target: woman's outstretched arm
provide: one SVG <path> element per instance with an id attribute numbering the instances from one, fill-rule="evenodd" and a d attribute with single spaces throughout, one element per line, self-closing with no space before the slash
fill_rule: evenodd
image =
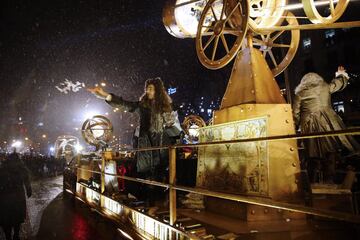
<path id="1" fill-rule="evenodd" d="M 139 102 L 134 102 L 125 100 L 121 97 L 117 96 L 113 94 L 109 94 L 107 98 L 105 100 L 107 103 L 113 107 L 119 108 L 121 110 L 119 111 L 124 111 L 133 112 L 137 110 L 139 106 Z"/>
<path id="2" fill-rule="evenodd" d="M 94 88 L 89 88 L 88 91 L 92 93 L 97 97 L 104 100 L 110 105 L 114 107 L 118 108 L 122 111 L 124 111 L 133 112 L 137 110 L 139 106 L 139 102 L 133 102 L 124 100 L 123 98 L 107 92 L 103 89 L 100 87 L 96 87 Z"/>

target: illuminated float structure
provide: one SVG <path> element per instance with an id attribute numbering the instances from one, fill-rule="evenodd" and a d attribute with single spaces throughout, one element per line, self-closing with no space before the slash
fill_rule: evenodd
<path id="1" fill-rule="evenodd" d="M 189 147 L 198 148 L 198 162 L 196 187 L 176 186 L 176 150 L 187 145 L 164 146 L 160 148 L 169 149 L 169 183 L 163 183 L 124 176 L 115 172 L 117 162 L 125 158 L 126 153 L 116 152 L 107 146 L 112 130 L 111 122 L 102 116 L 95 117 L 82 126 L 83 136 L 88 143 L 96 146 L 99 151 L 88 155 L 79 156 L 77 160 L 77 175 L 76 188 L 72 191 L 77 198 L 85 202 L 101 214 L 132 227 L 131 232 L 121 233 L 131 239 L 141 238 L 150 239 L 236 239 L 243 234 L 262 232 L 267 234 L 264 239 L 292 239 L 293 232 L 308 233 L 312 231 L 305 218 L 305 213 L 350 221 L 360 223 L 360 218 L 352 215 L 319 210 L 304 205 L 305 200 L 302 183 L 299 158 L 291 106 L 284 99 L 274 77 L 284 71 L 295 55 L 299 42 L 301 29 L 312 29 L 358 27 L 360 22 L 350 22 L 334 23 L 345 11 L 349 1 L 345 0 L 323 2 L 304 0 L 302 4 L 288 5 L 286 0 L 170 0 L 164 8 L 163 17 L 164 25 L 172 36 L 183 38 L 196 38 L 196 49 L 200 62 L 209 69 L 219 69 L 235 59 L 228 85 L 219 110 L 214 112 L 211 126 L 206 126 L 200 121 L 198 127 L 194 126 L 198 119 L 189 117 L 183 124 L 189 127 L 186 133 L 193 136 L 199 143 L 190 142 Z M 169 191 L 169 211 L 151 216 L 138 207 L 130 206 L 110 193 L 115 189 L 116 178 L 161 187 Z M 177 190 L 205 196 L 202 200 L 206 209 L 200 211 L 177 208 Z M 300 25 L 295 15 L 288 10 L 303 8 L 311 24 Z M 329 3 L 330 15 L 325 17 L 319 14 L 316 7 Z M 272 51 L 281 51 L 283 58 L 279 61 Z"/>
<path id="2" fill-rule="evenodd" d="M 171 226 L 167 223 L 156 218 L 148 215 L 144 212 L 143 206 L 129 207 L 129 199 L 119 191 L 119 176 L 125 179 L 132 179 L 119 173 L 119 165 L 130 157 L 133 161 L 133 153 L 125 152 L 118 152 L 109 147 L 108 144 L 112 138 L 113 127 L 109 119 L 101 115 L 98 115 L 86 120 L 82 127 L 82 134 L 85 141 L 89 144 L 96 147 L 97 151 L 79 154 L 68 165 L 64 174 L 64 192 L 66 195 L 70 194 L 88 205 L 95 211 L 107 218 L 111 219 L 126 227 L 127 230 L 119 229 L 120 234 L 127 239 L 170 239 L 171 236 L 180 239 L 186 239 L 195 238 L 190 234 L 181 229 Z M 199 121 L 204 122 L 201 118 L 192 116 L 187 123 L 191 127 L 199 129 L 199 126 L 195 126 Z M 194 118 L 198 122 L 189 121 Z M 196 130 L 190 133 L 196 135 Z"/>
<path id="3" fill-rule="evenodd" d="M 270 201 L 294 204 L 300 206 L 305 204 L 304 180 L 301 176 L 300 164 L 296 137 L 278 141 L 259 141 L 277 136 L 296 135 L 291 104 L 286 102 L 274 77 L 285 71 L 297 52 L 300 38 L 300 30 L 310 30 L 332 28 L 348 28 L 360 26 L 360 21 L 348 22 L 336 22 L 346 10 L 350 0 L 334 0 L 324 1 L 304 0 L 298 4 L 288 4 L 287 0 L 169 0 L 163 10 L 163 20 L 165 27 L 170 34 L 178 38 L 195 38 L 196 50 L 200 63 L 207 68 L 215 70 L 224 67 L 234 59 L 232 71 L 220 109 L 213 113 L 212 126 L 201 128 L 199 133 L 200 143 L 211 143 L 228 140 L 228 144 L 206 146 L 199 148 L 199 154 L 197 174 L 197 188 L 249 197 L 260 204 L 254 205 L 245 200 L 239 202 L 210 197 L 205 198 L 205 207 L 208 214 L 188 215 L 216 226 L 219 222 L 215 218 L 230 218 L 243 220 L 248 222 L 257 221 L 269 221 L 289 219 L 305 219 L 305 211 L 282 211 L 277 209 L 278 205 L 264 204 Z M 290 11 L 303 8 L 306 17 L 296 16 Z M 318 11 L 322 7 L 328 7 L 330 12 L 324 16 Z M 299 25 L 298 18 L 306 19 L 311 23 Z M 250 142 L 240 142 L 247 139 L 258 139 L 258 141 Z M 287 81 L 287 96 L 291 95 Z M 281 231 L 291 231 L 284 225 Z M 233 231 L 240 230 L 230 226 Z M 228 221 L 229 226 L 235 225 Z"/>

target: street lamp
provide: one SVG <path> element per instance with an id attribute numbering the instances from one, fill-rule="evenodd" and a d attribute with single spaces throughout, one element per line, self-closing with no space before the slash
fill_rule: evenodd
<path id="1" fill-rule="evenodd" d="M 11 146 L 17 148 L 19 148 L 22 144 L 22 142 L 20 141 L 17 141 L 13 142 Z"/>

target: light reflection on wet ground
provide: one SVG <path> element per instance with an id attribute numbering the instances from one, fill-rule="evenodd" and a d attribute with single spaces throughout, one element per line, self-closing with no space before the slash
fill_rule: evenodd
<path id="1" fill-rule="evenodd" d="M 39 229 L 40 222 L 44 209 L 48 206 L 50 202 L 58 196 L 62 191 L 62 175 L 57 177 L 38 179 L 31 182 L 32 188 L 32 197 L 27 199 L 27 215 L 28 217 L 25 222 L 22 226 L 20 235 L 22 239 L 29 238 L 36 235 Z M 6 239 L 1 230 L 0 231 L 0 240 Z"/>
<path id="2" fill-rule="evenodd" d="M 28 212 L 28 218 L 21 228 L 21 239 L 42 240 L 58 239 L 61 240 L 87 240 L 110 239 L 121 239 L 117 230 L 117 226 L 112 222 L 105 219 L 96 213 L 91 211 L 91 209 L 78 201 L 73 201 L 63 197 L 62 188 L 62 176 L 49 178 L 39 180 L 32 182 L 33 194 L 31 198 L 27 200 Z M 6 239 L 0 229 L 0 240 Z"/>

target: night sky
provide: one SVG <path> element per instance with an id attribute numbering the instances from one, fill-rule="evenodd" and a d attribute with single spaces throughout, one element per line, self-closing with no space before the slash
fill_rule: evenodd
<path id="1" fill-rule="evenodd" d="M 0 77 L 1 84 L 0 93 L 0 110 L 2 114 L 0 120 L 0 141 L 28 136 L 33 139 L 38 139 L 43 134 L 47 134 L 49 143 L 54 142 L 57 136 L 63 134 L 72 134 L 80 137 L 79 129 L 87 113 L 108 113 L 119 136 L 124 131 L 133 132 L 129 122 L 136 122 L 136 117 L 128 113 L 114 113 L 107 104 L 91 95 L 83 88 L 77 92 L 63 93 L 54 88 L 67 79 L 73 82 L 79 81 L 89 87 L 104 81 L 107 85 L 106 90 L 124 97 L 129 100 L 137 100 L 143 91 L 143 83 L 147 78 L 159 76 L 164 80 L 166 87 L 177 87 L 179 92 L 173 95 L 176 105 L 185 102 L 193 102 L 201 96 L 216 100 L 223 95 L 230 73 L 232 63 L 222 69 L 214 71 L 204 68 L 197 59 L 194 39 L 178 39 L 170 35 L 165 29 L 162 22 L 163 0 L 115 0 L 99 1 L 89 0 L 83 1 L 69 0 L 55 1 L 3 0 L 1 4 Z M 181 91 L 182 88 L 192 88 L 190 92 Z"/>
<path id="2" fill-rule="evenodd" d="M 104 79 L 107 84 L 107 90 L 120 95 L 129 100 L 136 100 L 142 94 L 144 81 L 148 78 L 159 76 L 163 79 L 167 87 L 173 86 L 178 87 L 190 85 L 197 89 L 197 94 L 204 94 L 210 89 L 214 98 L 222 96 L 226 83 L 229 68 L 218 71 L 211 71 L 201 66 L 196 57 L 194 39 L 177 39 L 167 33 L 162 22 L 163 0 L 149 1 L 118 0 L 111 1 L 2 1 L 1 38 L 1 64 L 0 77 L 2 85 L 1 92 L 1 112 L 7 113 L 1 117 L 1 138 L 5 139 L 10 135 L 18 135 L 17 129 L 9 128 L 18 122 L 20 116 L 23 122 L 28 134 L 38 137 L 45 132 L 55 140 L 56 136 L 63 133 L 78 134 L 74 129 L 81 126 L 84 116 L 88 111 L 98 113 L 111 112 L 111 108 L 82 88 L 79 92 L 66 94 L 59 92 L 55 87 L 66 79 L 85 83 L 87 87 L 100 82 Z M 130 119 L 136 122 L 136 117 L 117 113 L 109 117 L 114 122 L 129 125 L 126 121 L 122 122 L 120 118 Z"/>

